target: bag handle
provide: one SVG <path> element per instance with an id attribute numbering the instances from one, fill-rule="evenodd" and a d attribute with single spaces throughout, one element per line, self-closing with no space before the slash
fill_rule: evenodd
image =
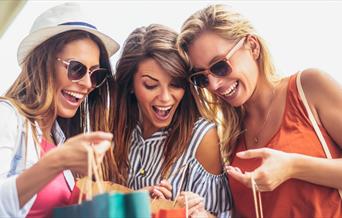
<path id="1" fill-rule="evenodd" d="M 253 175 L 251 175 L 251 182 L 253 195 L 255 211 L 256 215 L 256 218 L 263 218 L 262 202 L 261 197 L 261 193 L 257 190 L 257 186 L 253 177 Z"/>
<path id="2" fill-rule="evenodd" d="M 318 137 L 323 149 L 327 159 L 332 159 L 332 157 L 326 142 L 320 130 L 316 121 L 310 108 L 304 92 L 302 87 L 300 78 L 301 74 L 301 72 L 299 72 L 296 79 L 297 88 L 301 99 L 305 107 L 309 118 L 317 136 Z M 338 189 L 339 194 L 342 200 L 342 190 L 340 189 Z"/>
<path id="3" fill-rule="evenodd" d="M 78 202 L 79 205 L 82 201 L 82 197 L 85 192 L 86 196 L 86 200 L 91 200 L 93 196 L 92 187 L 92 177 L 94 174 L 95 180 L 95 184 L 96 184 L 100 194 L 104 194 L 104 187 L 102 183 L 102 174 L 99 169 L 101 167 L 99 167 L 101 163 L 100 162 L 97 158 L 95 154 L 96 151 L 94 149 L 91 145 L 86 145 L 85 147 L 87 151 L 88 161 L 88 174 L 85 178 L 85 183 L 84 181 L 81 187 Z"/>

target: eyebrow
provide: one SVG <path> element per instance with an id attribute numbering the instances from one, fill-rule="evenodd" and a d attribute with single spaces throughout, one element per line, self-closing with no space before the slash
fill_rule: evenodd
<path id="1" fill-rule="evenodd" d="M 148 78 L 157 82 L 159 81 L 155 78 L 149 75 L 145 74 L 143 75 L 141 76 L 144 77 L 148 77 Z"/>
<path id="2" fill-rule="evenodd" d="M 97 64 L 97 65 L 92 66 L 88 69 L 91 71 L 95 69 L 100 67 L 101 66 Z"/>

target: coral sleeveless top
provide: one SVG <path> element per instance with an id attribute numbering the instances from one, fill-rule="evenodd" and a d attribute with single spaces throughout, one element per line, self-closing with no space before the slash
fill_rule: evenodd
<path id="1" fill-rule="evenodd" d="M 262 205 L 264 217 L 336 217 L 342 218 L 342 202 L 336 189 L 318 185 L 295 179 L 290 179 L 283 183 L 271 192 L 261 192 Z M 322 147 L 317 137 L 309 119 L 305 108 L 299 96 L 296 84 L 296 75 L 292 75 L 289 80 L 285 109 L 281 126 L 265 147 L 279 150 L 291 153 L 298 153 L 316 157 L 326 158 Z M 230 178 L 230 183 L 235 211 L 234 217 L 256 217 L 253 200 L 252 190 L 246 187 L 232 178 Z M 243 137 L 238 144 L 234 153 L 232 161 L 232 166 L 238 167 L 243 171 L 251 171 L 258 167 L 261 163 L 260 159 L 253 159 L 245 160 L 234 157 L 237 152 L 246 150 L 244 139 Z M 325 129 L 320 126 L 320 129 L 327 143 L 332 156 L 334 158 L 342 157 L 342 151 L 333 141 L 328 135 Z"/>
<path id="2" fill-rule="evenodd" d="M 71 193 L 65 178 L 62 171 L 42 189 L 37 195 L 36 199 L 27 216 L 27 217 L 31 218 L 35 218 L 52 217 L 52 212 L 53 208 L 58 207 L 64 206 L 68 204 Z M 48 143 L 45 139 L 42 139 L 41 146 L 42 150 L 41 155 L 42 156 L 56 145 Z"/>

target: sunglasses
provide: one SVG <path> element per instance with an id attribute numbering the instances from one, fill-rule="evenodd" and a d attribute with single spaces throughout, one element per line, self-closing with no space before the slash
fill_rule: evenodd
<path id="1" fill-rule="evenodd" d="M 67 70 L 67 75 L 69 80 L 73 82 L 77 82 L 81 80 L 88 72 L 88 70 L 86 66 L 80 62 L 75 60 L 62 60 L 61 58 L 57 58 L 57 60 L 64 64 L 64 66 Z M 106 80 L 110 75 L 110 73 L 107 69 L 103 68 L 96 68 L 89 71 L 91 83 L 92 83 L 92 88 L 97 88 L 101 86 Z"/>
<path id="2" fill-rule="evenodd" d="M 222 59 L 212 64 L 209 68 L 198 71 L 194 71 L 189 77 L 189 81 L 195 86 L 197 86 L 201 88 L 205 88 L 209 85 L 208 74 L 210 74 L 216 77 L 222 77 L 226 76 L 232 72 L 232 67 L 229 61 L 229 60 L 234 54 L 238 49 L 240 49 L 244 42 L 246 38 L 247 37 L 243 37 L 229 50 L 226 56 Z"/>

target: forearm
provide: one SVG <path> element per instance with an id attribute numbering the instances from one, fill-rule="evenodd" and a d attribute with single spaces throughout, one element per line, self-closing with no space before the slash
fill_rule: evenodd
<path id="1" fill-rule="evenodd" d="M 310 182 L 316 184 L 330 187 L 338 189 L 342 189 L 342 159 L 329 159 L 313 157 L 299 154 L 294 154 L 292 158 L 292 176 L 290 177 Z"/>
<path id="2" fill-rule="evenodd" d="M 37 193 L 47 184 L 60 173 L 63 169 L 61 165 L 62 161 L 55 152 L 52 152 L 47 154 L 42 158 L 34 165 L 26 170 L 17 177 L 16 182 L 18 196 L 20 207 L 22 207 Z"/>

